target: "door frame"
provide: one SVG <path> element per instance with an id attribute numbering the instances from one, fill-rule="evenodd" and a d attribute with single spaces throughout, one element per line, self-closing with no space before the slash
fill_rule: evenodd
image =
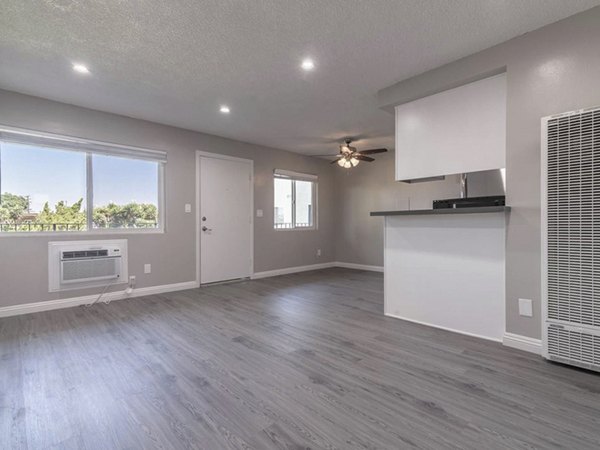
<path id="1" fill-rule="evenodd" d="M 247 163 L 250 165 L 250 202 L 249 206 L 250 220 L 250 264 L 249 273 L 251 278 L 254 273 L 254 161 L 250 159 L 236 157 L 215 153 L 196 150 L 196 164 L 195 168 L 196 174 L 195 179 L 196 185 L 195 189 L 196 223 L 196 286 L 201 287 L 201 239 L 200 235 L 201 227 L 200 215 L 201 205 L 201 185 L 200 180 L 201 158 L 203 157 Z"/>

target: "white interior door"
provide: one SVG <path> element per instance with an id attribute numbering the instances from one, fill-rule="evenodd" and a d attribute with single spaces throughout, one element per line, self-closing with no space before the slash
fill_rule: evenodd
<path id="1" fill-rule="evenodd" d="M 200 284 L 243 278 L 251 276 L 252 256 L 252 166 L 251 161 L 202 156 L 198 158 L 199 168 L 200 206 L 199 210 L 200 226 Z"/>

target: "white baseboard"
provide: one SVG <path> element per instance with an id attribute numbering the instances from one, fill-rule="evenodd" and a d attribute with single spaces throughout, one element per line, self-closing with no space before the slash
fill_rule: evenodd
<path id="1" fill-rule="evenodd" d="M 388 313 L 384 313 L 385 316 L 410 322 L 431 327 L 451 332 L 482 339 L 495 342 L 502 342 L 502 339 L 489 336 L 486 336 L 468 332 L 463 331 L 456 329 L 440 326 L 433 324 L 404 317 Z"/>
<path id="2" fill-rule="evenodd" d="M 536 354 L 541 355 L 542 353 L 542 342 L 540 339 L 536 339 L 525 336 L 515 334 L 506 332 L 503 337 L 503 345 Z"/>
<path id="3" fill-rule="evenodd" d="M 435 325 L 387 313 L 386 316 L 436 328 L 469 336 L 497 342 L 501 342 L 505 346 L 540 355 L 542 354 L 542 340 L 506 332 L 501 339 L 470 333 L 450 328 Z"/>
<path id="4" fill-rule="evenodd" d="M 361 270 L 379 272 L 383 272 L 384 269 L 383 266 L 366 265 L 362 264 L 353 263 L 339 262 L 333 262 L 334 266 L 337 267 Z"/>
<path id="5" fill-rule="evenodd" d="M 96 300 L 99 294 L 53 300 L 2 307 L 0 309 L 0 318 L 51 310 L 59 309 L 88 304 Z M 102 301 L 112 301 L 143 296 L 196 288 L 199 286 L 195 281 L 147 287 L 134 289 L 132 293 L 128 295 L 123 291 L 109 292 L 102 296 Z"/>
<path id="6" fill-rule="evenodd" d="M 254 273 L 251 277 L 251 279 L 258 279 L 282 275 L 297 273 L 308 271 L 318 270 L 336 267 L 379 272 L 383 272 L 383 267 L 379 266 L 366 265 L 353 263 L 337 262 L 330 262 L 326 263 L 322 263 L 309 265 L 290 267 Z"/>
<path id="7" fill-rule="evenodd" d="M 318 270 L 335 267 L 335 262 L 327 262 L 329 263 L 324 263 L 308 265 L 291 267 L 260 272 L 254 273 L 251 277 L 251 279 L 258 279 L 301 272 L 316 270 Z"/>
<path id="8" fill-rule="evenodd" d="M 0 307 L 0 318 L 51 310 L 66 308 L 87 304 L 93 302 L 97 298 L 99 294 L 75 297 L 16 305 L 4 307 Z M 381 267 L 350 263 L 336 262 L 323 263 L 285 268 L 254 273 L 250 279 L 258 279 L 282 275 L 308 271 L 325 269 L 335 267 L 340 267 L 361 270 L 367 270 L 380 272 L 384 269 Z M 102 295 L 102 301 L 112 301 L 143 296 L 196 288 L 200 285 L 194 281 L 148 287 L 135 289 L 132 293 L 128 295 L 123 291 L 110 292 Z"/>

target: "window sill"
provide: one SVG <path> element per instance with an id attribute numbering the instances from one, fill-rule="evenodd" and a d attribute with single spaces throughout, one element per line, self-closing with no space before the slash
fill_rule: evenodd
<path id="1" fill-rule="evenodd" d="M 283 231 L 316 231 L 319 229 L 316 227 L 300 227 L 296 228 L 274 228 L 274 231 L 280 232 Z"/>
<path id="2" fill-rule="evenodd" d="M 166 232 L 162 229 L 106 229 L 102 230 L 82 231 L 60 231 L 38 232 L 4 232 L 0 233 L 0 239 L 4 238 L 17 237 L 68 237 L 73 236 L 82 237 L 86 236 L 119 235 L 128 235 L 163 234 Z"/>

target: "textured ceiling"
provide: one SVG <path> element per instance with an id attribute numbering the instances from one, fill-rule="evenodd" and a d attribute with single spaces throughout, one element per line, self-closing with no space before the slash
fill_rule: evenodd
<path id="1" fill-rule="evenodd" d="M 17 91 L 78 105 L 308 154 L 337 152 L 335 143 L 347 135 L 363 137 L 358 149 L 380 145 L 393 146 L 393 118 L 376 107 L 375 92 L 394 83 L 599 4 L 598 0 L 245 0 L 4 0 L 0 4 L 0 88 Z M 317 66 L 313 73 L 304 73 L 298 66 L 305 55 L 314 58 Z M 71 70 L 72 61 L 87 64 L 93 74 L 82 77 Z M 232 108 L 228 117 L 217 111 L 223 102 Z"/>

